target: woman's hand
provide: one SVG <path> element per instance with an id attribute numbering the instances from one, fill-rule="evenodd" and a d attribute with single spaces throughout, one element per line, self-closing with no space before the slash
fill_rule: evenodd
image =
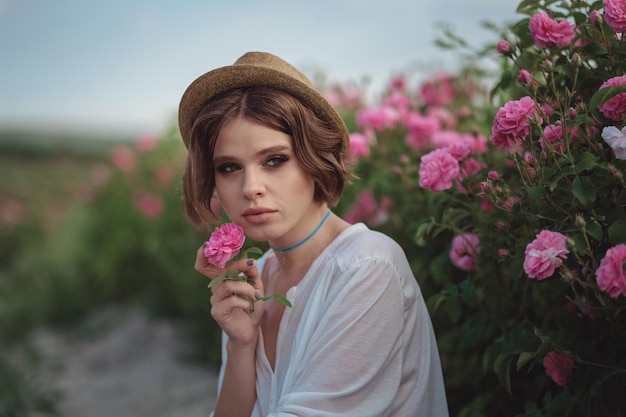
<path id="1" fill-rule="evenodd" d="M 211 306 L 212 304 L 211 314 L 229 338 L 229 342 L 242 348 L 250 348 L 256 345 L 259 323 L 263 313 L 263 303 L 256 300 L 264 295 L 263 284 L 254 259 L 241 259 L 228 264 L 226 269 L 233 269 L 245 274 L 255 285 L 246 282 L 228 279 L 220 282 L 212 287 Z M 211 279 L 224 274 L 226 270 L 209 263 L 204 255 L 202 246 L 197 253 L 195 265 L 196 270 Z"/>

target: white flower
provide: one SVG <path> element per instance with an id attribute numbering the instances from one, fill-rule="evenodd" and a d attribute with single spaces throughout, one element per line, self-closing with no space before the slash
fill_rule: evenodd
<path id="1" fill-rule="evenodd" d="M 626 126 L 621 131 L 617 128 L 613 126 L 603 128 L 601 136 L 605 141 L 613 150 L 617 159 L 626 160 Z"/>

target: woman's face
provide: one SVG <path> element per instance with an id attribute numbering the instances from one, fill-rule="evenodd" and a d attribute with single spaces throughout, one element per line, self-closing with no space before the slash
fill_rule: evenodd
<path id="1" fill-rule="evenodd" d="M 323 209 L 322 204 L 314 201 L 315 182 L 299 165 L 294 153 L 292 138 L 288 135 L 244 118 L 238 118 L 225 123 L 216 140 L 213 157 L 216 190 L 222 206 L 232 221 L 243 227 L 247 237 L 259 241 L 268 241 L 274 246 L 283 247 L 297 242 L 314 227 L 319 218 L 318 212 Z"/>

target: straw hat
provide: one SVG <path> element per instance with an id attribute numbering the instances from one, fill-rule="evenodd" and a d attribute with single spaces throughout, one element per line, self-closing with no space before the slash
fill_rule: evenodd
<path id="1" fill-rule="evenodd" d="M 349 146 L 349 134 L 346 126 L 341 117 L 334 108 L 321 94 L 317 92 L 308 78 L 294 67 L 277 56 L 264 52 L 248 52 L 242 56 L 232 65 L 215 69 L 202 75 L 192 82 L 183 95 L 179 107 L 179 127 L 184 143 L 188 147 L 191 136 L 191 130 L 196 117 L 206 103 L 211 97 L 228 90 L 242 87 L 261 86 L 272 87 L 286 92 L 299 99 L 313 110 L 317 116 L 329 123 L 331 127 L 343 133 L 343 152 L 347 153 Z"/>

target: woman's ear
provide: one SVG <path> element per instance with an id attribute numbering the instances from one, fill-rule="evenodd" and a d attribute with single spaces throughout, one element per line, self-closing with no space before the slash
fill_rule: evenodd
<path id="1" fill-rule="evenodd" d="M 210 209 L 213 214 L 217 216 L 219 216 L 222 210 L 222 207 L 221 202 L 217 193 L 215 192 L 214 191 L 213 195 L 210 200 Z"/>

